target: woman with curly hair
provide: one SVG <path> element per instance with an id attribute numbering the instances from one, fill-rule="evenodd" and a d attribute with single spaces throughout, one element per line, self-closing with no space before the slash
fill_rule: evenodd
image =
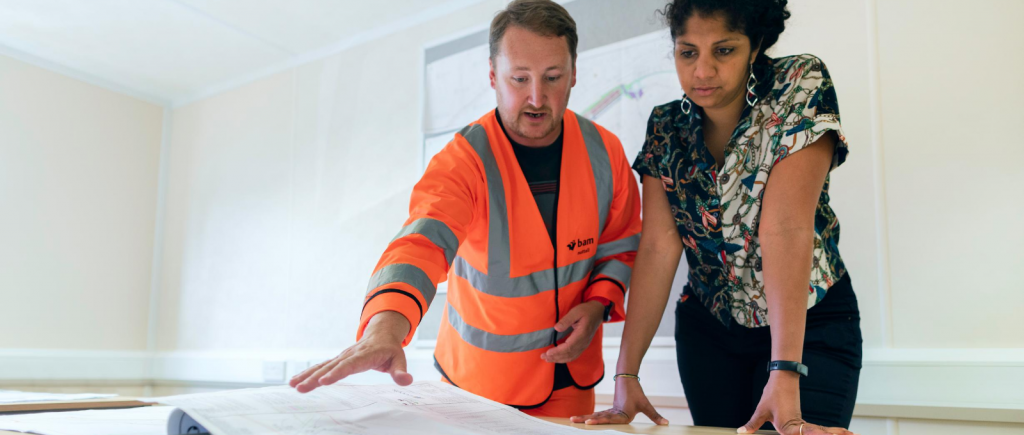
<path id="1" fill-rule="evenodd" d="M 838 249 L 839 223 L 828 202 L 829 172 L 844 162 L 848 147 L 842 131 L 834 86 L 822 60 L 809 54 L 771 59 L 765 53 L 778 39 L 789 16 L 785 0 L 675 0 L 662 11 L 671 30 L 677 74 L 684 93 L 681 99 L 655 108 L 650 117 L 644 146 L 632 167 L 643 177 L 643 230 L 635 265 L 617 371 L 613 409 L 572 419 L 575 423 L 626 423 L 642 411 L 658 424 L 667 424 L 644 395 L 637 373 L 664 311 L 680 256 L 685 251 L 689 274 L 676 308 L 677 366 L 695 425 L 737 428 L 739 433 L 751 433 L 771 423 L 780 433 L 793 435 L 848 434 L 863 356 L 857 299 Z"/>

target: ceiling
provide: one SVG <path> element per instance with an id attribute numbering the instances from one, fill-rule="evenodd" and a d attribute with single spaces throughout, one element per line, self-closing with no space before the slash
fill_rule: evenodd
<path id="1" fill-rule="evenodd" d="M 178 105 L 224 90 L 273 71 L 338 52 L 346 48 L 466 7 L 481 0 L 71 0 L 0 0 L 0 53 L 31 62 L 83 80 L 164 105 Z"/>

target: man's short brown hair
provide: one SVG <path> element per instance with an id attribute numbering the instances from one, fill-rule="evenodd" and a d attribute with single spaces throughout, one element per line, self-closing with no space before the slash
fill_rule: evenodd
<path id="1" fill-rule="evenodd" d="M 502 37 L 509 26 L 516 26 L 545 37 L 566 37 L 573 63 L 576 63 L 578 38 L 576 27 L 576 23 L 565 8 L 551 0 L 514 0 L 503 10 L 496 15 L 491 24 L 489 41 L 490 57 L 493 61 L 497 55 Z"/>

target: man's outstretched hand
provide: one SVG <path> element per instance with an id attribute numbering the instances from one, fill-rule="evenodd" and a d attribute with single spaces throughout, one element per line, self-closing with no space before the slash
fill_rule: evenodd
<path id="1" fill-rule="evenodd" d="M 387 311 L 374 315 L 367 326 L 362 339 L 336 357 L 309 368 L 291 379 L 289 385 L 301 393 L 306 393 L 324 385 L 330 385 L 351 375 L 371 370 L 389 373 L 397 385 L 406 386 L 412 383 L 412 377 L 407 371 L 407 365 L 402 343 L 411 326 L 406 318 L 397 312 Z"/>

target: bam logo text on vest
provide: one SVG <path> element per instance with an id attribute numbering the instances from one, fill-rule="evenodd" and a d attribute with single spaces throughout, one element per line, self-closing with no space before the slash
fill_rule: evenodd
<path id="1" fill-rule="evenodd" d="M 588 238 L 586 239 L 579 239 L 571 241 L 567 246 L 570 251 L 574 251 L 578 247 L 582 248 L 594 244 L 594 238 Z M 582 249 L 575 253 L 580 254 L 586 253 L 590 251 L 589 247 L 588 249 Z"/>

